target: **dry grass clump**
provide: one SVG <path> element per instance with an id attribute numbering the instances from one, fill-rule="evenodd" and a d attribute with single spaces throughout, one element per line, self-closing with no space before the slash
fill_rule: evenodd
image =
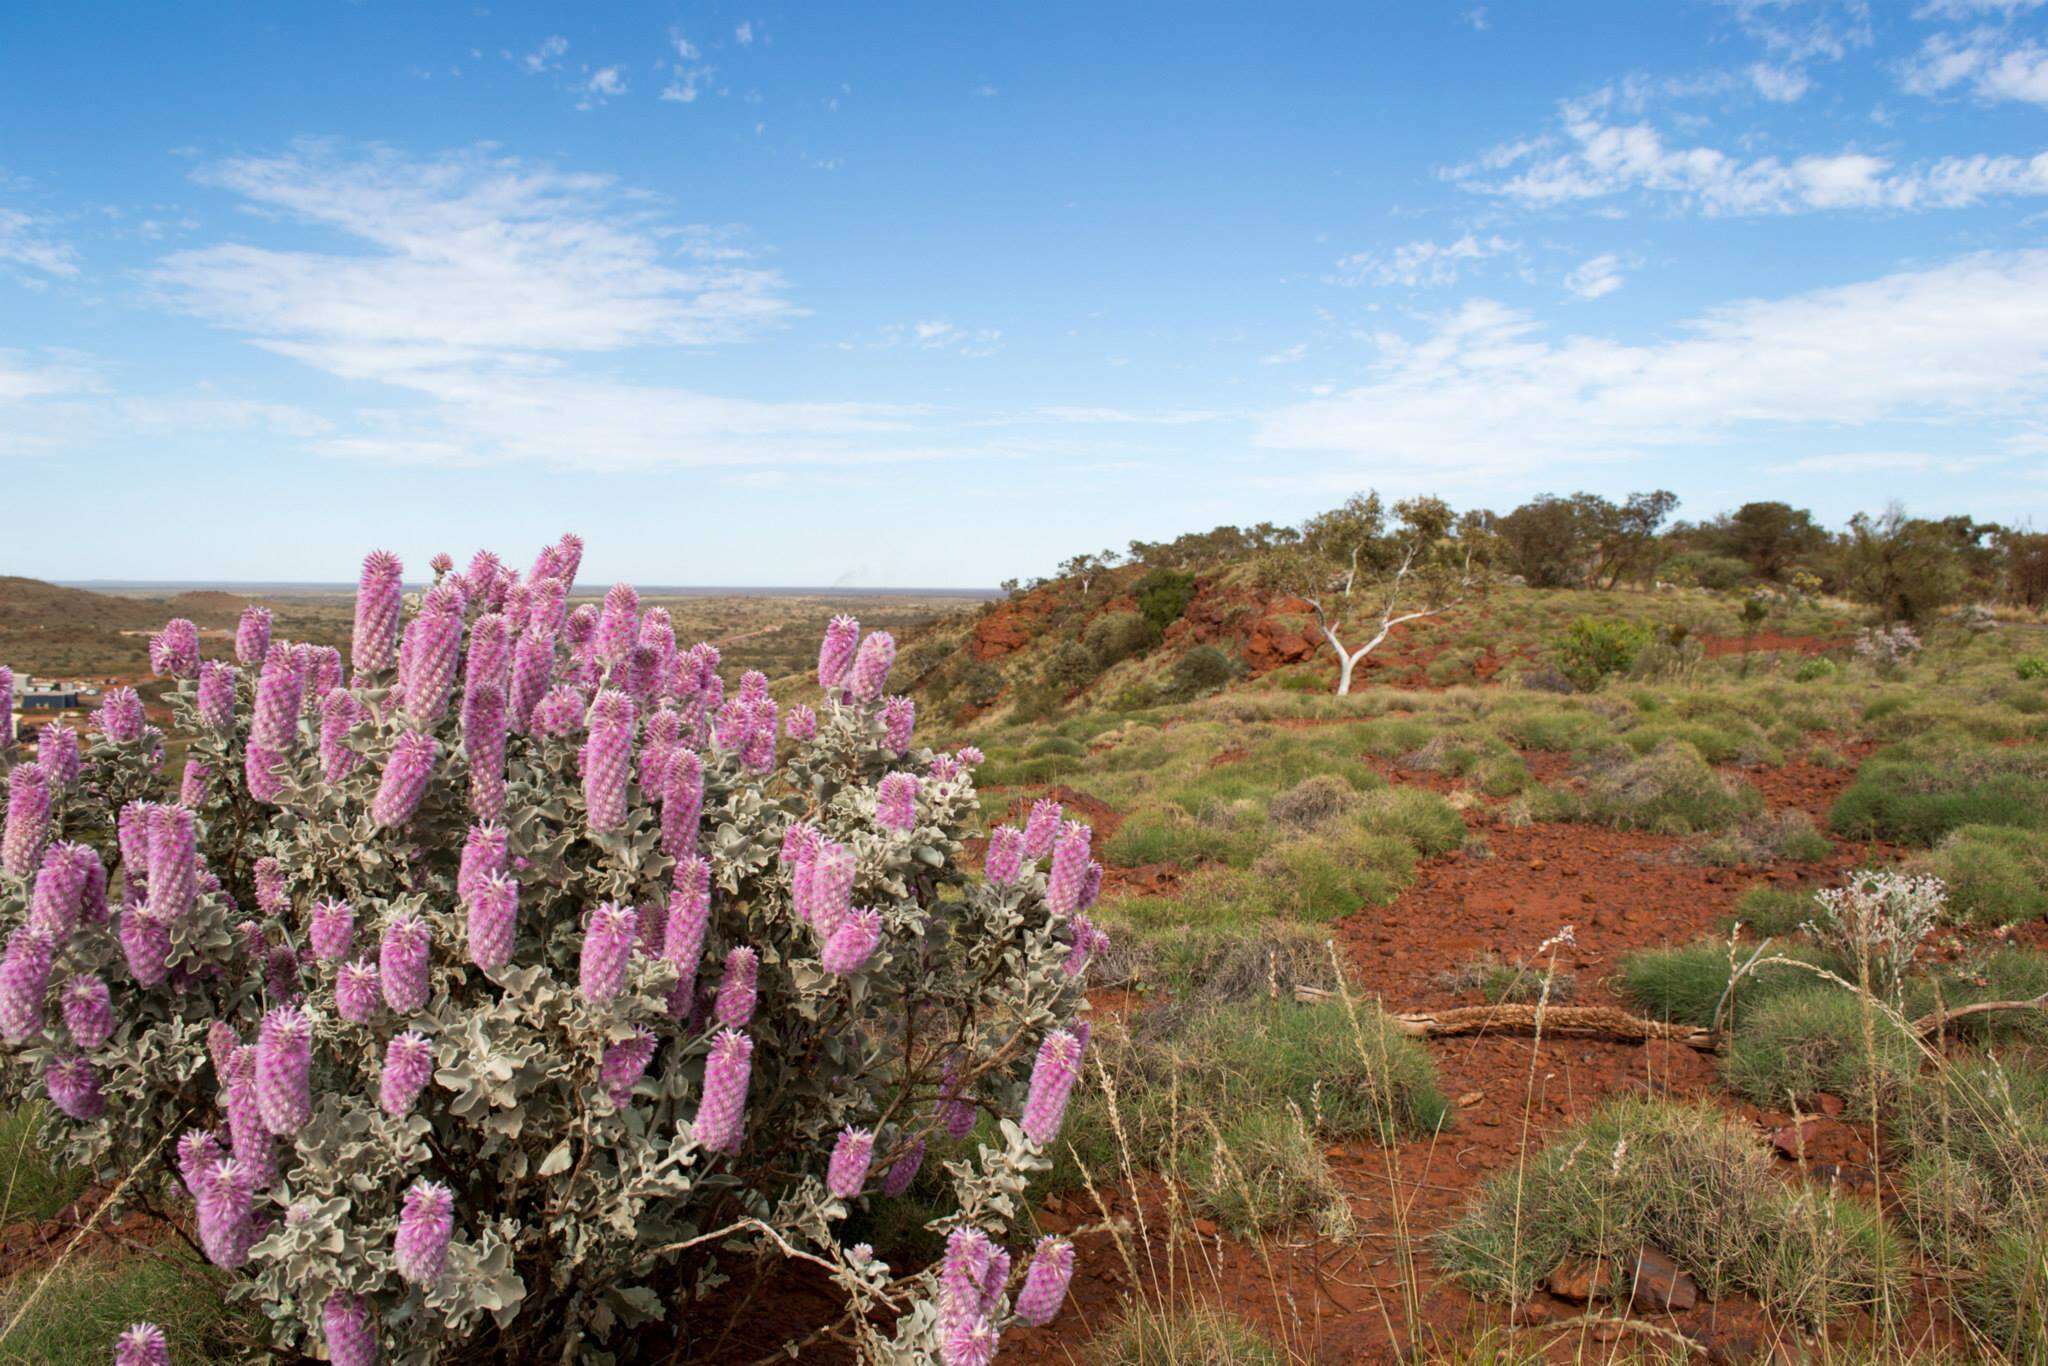
<path id="1" fill-rule="evenodd" d="M 1322 829 L 1341 817 L 1357 810 L 1363 801 L 1360 794 L 1349 782 L 1333 774 L 1317 774 L 1309 777 L 1273 798 L 1267 810 L 1267 820 L 1275 829 L 1291 833 L 1307 833 Z"/>
<path id="2" fill-rule="evenodd" d="M 1250 1325 L 1220 1310 L 1204 1306 L 1160 1305 L 1136 1298 L 1113 1325 L 1089 1343 L 1086 1359 L 1097 1366 L 1279 1366 L 1289 1358 L 1282 1351 Z"/>
<path id="3" fill-rule="evenodd" d="M 1641 757 L 1624 747 L 1604 750 L 1582 766 L 1586 787 L 1579 801 L 1583 818 L 1607 825 L 1678 835 L 1720 830 L 1761 809 L 1763 800 L 1751 786 L 1715 773 L 1692 745 L 1676 739 L 1666 740 Z"/>

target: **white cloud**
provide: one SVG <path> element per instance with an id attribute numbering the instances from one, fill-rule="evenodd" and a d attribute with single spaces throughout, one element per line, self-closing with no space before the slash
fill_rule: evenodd
<path id="1" fill-rule="evenodd" d="M 1913 13 L 1916 19 L 1939 19 L 1964 20 L 1987 15 L 2010 17 L 2037 9 L 2048 0 L 1930 0 Z"/>
<path id="2" fill-rule="evenodd" d="M 1584 262 L 1565 277 L 1565 286 L 1582 299 L 1592 300 L 1600 298 L 1621 288 L 1624 283 L 1619 257 L 1610 253 L 1593 257 Z"/>
<path id="3" fill-rule="evenodd" d="M 994 354 L 999 349 L 1003 334 L 1001 330 L 992 328 L 965 329 L 943 319 L 926 319 L 907 324 L 895 324 L 882 328 L 880 346 L 887 347 L 906 345 L 920 349 L 952 351 L 963 356 L 979 358 Z"/>
<path id="4" fill-rule="evenodd" d="M 735 29 L 735 40 L 743 47 L 751 46 L 754 40 L 754 30 L 750 21 L 742 21 Z"/>
<path id="5" fill-rule="evenodd" d="M 1385 286 L 1398 285 L 1411 288 L 1447 286 L 1455 282 L 1469 263 L 1515 250 L 1517 244 L 1495 235 L 1483 239 L 1469 232 L 1454 240 L 1441 243 L 1430 240 L 1416 240 L 1384 253 L 1364 252 L 1340 258 L 1334 282 L 1351 286 L 1372 285 Z"/>
<path id="6" fill-rule="evenodd" d="M 1803 97 L 1811 87 L 1811 81 L 1804 71 L 1798 68 L 1759 62 L 1751 65 L 1747 71 L 1750 82 L 1760 96 L 1769 101 L 1781 103 L 1795 102 Z"/>
<path id="7" fill-rule="evenodd" d="M 1650 451 L 1715 446 L 1739 437 L 1916 424 L 1940 434 L 1962 419 L 2021 424 L 2040 418 L 2048 396 L 2048 251 L 1969 256 L 1939 267 L 1779 299 L 1741 302 L 1708 311 L 1663 340 L 1633 344 L 1592 336 L 1553 337 L 1525 314 L 1482 299 L 1440 318 L 1420 341 L 1384 333 L 1368 378 L 1326 399 L 1297 404 L 1270 415 L 1257 438 L 1265 447 L 1341 452 L 1362 459 L 1473 473 L 1528 469 L 1544 463 L 1628 458 Z"/>
<path id="8" fill-rule="evenodd" d="M 0 411 L 35 400 L 94 388 L 92 371 L 75 357 L 46 356 L 39 360 L 31 358 L 23 352 L 0 349 Z"/>
<path id="9" fill-rule="evenodd" d="M 1992 102 L 2010 100 L 2048 106 L 2048 49 L 2030 41 L 2012 41 L 1996 31 L 1978 30 L 1960 41 L 1949 35 L 1934 35 L 1926 40 L 1917 56 L 1902 71 L 1902 86 L 1911 93 L 1934 96 L 1965 85 L 1976 98 Z"/>
<path id="10" fill-rule="evenodd" d="M 1486 31 L 1490 26 L 1487 9 L 1484 5 L 1473 7 L 1465 12 L 1463 17 L 1465 22 L 1476 31 Z"/>
<path id="11" fill-rule="evenodd" d="M 1886 157 L 1852 151 L 1782 160 L 1774 156 L 1743 158 L 1706 146 L 1671 146 L 1660 132 L 1646 124 L 1618 124 L 1607 121 L 1613 91 L 1561 104 L 1561 122 L 1568 146 L 1538 138 L 1500 147 L 1471 163 L 1444 171 L 1445 178 L 1475 191 L 1538 207 L 1640 191 L 1666 197 L 1710 215 L 1780 214 L 1855 207 L 1909 210 L 1964 207 L 1994 197 L 2048 195 L 2048 152 L 2032 156 L 1952 156 L 1899 169 Z"/>
<path id="12" fill-rule="evenodd" d="M 22 212 L 0 208 L 0 266 L 10 266 L 44 275 L 68 278 L 80 273 L 76 253 L 69 245 L 51 240 L 42 229 L 40 221 Z"/>
<path id="13" fill-rule="evenodd" d="M 589 78 L 588 87 L 592 93 L 608 96 L 616 96 L 626 93 L 627 85 L 617 66 L 600 68 Z"/>
<path id="14" fill-rule="evenodd" d="M 661 100 L 670 102 L 691 103 L 697 100 L 699 96 L 709 85 L 714 69 L 709 67 L 688 67 L 677 63 L 672 69 L 672 77 L 658 95 Z"/>
<path id="15" fill-rule="evenodd" d="M 1281 365 L 1297 363 L 1305 358 L 1309 348 L 1307 342 L 1301 342 L 1261 357 L 1259 362 L 1264 365 Z"/>
<path id="16" fill-rule="evenodd" d="M 1717 0 L 1732 12 L 1742 30 L 1784 61 L 1841 60 L 1851 49 L 1869 46 L 1874 40 L 1870 7 L 1867 0 Z"/>
<path id="17" fill-rule="evenodd" d="M 559 35 L 552 35 L 543 40 L 535 50 L 518 59 L 518 64 L 529 73 L 536 74 L 558 67 L 569 48 L 569 40 Z"/>

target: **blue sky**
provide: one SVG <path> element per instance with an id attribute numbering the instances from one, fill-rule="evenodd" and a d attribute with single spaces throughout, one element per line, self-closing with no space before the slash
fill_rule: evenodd
<path id="1" fill-rule="evenodd" d="M 0 570 L 66 578 L 346 578 L 365 548 L 527 553 L 565 528 L 590 539 L 589 575 L 671 583 L 979 585 L 1047 570 L 1067 553 L 1231 521 L 1293 521 L 1363 486 L 1503 508 L 1541 491 L 1674 488 L 1695 517 L 1759 496 L 1809 504 L 1831 522 L 1898 497 L 1914 510 L 2041 522 L 2048 500 L 2048 0 L 1495 0 L 1473 3 L 948 5 L 253 3 L 72 5 L 23 0 L 0 13 L 0 471 L 15 494 Z"/>

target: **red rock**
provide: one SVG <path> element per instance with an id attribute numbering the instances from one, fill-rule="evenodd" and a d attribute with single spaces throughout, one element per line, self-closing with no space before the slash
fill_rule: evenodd
<path id="1" fill-rule="evenodd" d="M 1631 1305 L 1639 1310 L 1680 1312 L 1694 1307 L 1698 1300 L 1698 1289 L 1693 1279 L 1665 1254 L 1654 1247 L 1646 1246 L 1638 1253 L 1631 1281 Z"/>
<path id="2" fill-rule="evenodd" d="M 1576 1303 L 1585 1303 L 1610 1293 L 1613 1287 L 1612 1267 L 1607 1260 L 1572 1257 L 1559 1264 L 1546 1278 L 1544 1286 L 1553 1296 Z"/>
<path id="3" fill-rule="evenodd" d="M 1811 1163 L 1824 1162 L 1841 1165 L 1860 1165 L 1867 1162 L 1869 1155 L 1867 1146 L 1859 1133 L 1844 1122 L 1822 1116 L 1809 1116 L 1778 1129 L 1772 1136 L 1772 1144 L 1779 1153 L 1789 1159 Z"/>

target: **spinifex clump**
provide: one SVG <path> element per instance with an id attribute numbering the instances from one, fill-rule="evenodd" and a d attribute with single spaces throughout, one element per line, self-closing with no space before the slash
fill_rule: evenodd
<path id="1" fill-rule="evenodd" d="M 398 558 L 380 550 L 364 561 L 350 657 L 275 638 L 268 613 L 245 616 L 228 659 L 201 659 L 197 633 L 175 622 L 154 643 L 188 759 L 174 776 L 134 693 L 110 692 L 87 746 L 54 745 L 34 764 L 0 735 L 8 812 L 0 846 L 0 1042 L 7 1100 L 47 1099 L 52 1149 L 111 1189 L 192 1209 L 198 1242 L 263 1304 L 279 1347 L 350 1364 L 464 1357 L 553 1361 L 572 1350 L 702 1341 L 741 1263 L 795 1249 L 831 1265 L 852 1310 L 839 1333 L 871 1360 L 985 1362 L 1010 1324 L 1049 1319 L 1072 1271 L 1066 1243 L 1027 1247 L 1006 1216 L 1055 1137 L 1086 1046 L 1079 971 L 1100 937 L 1084 917 L 1100 880 L 1086 834 L 1050 803 L 990 840 L 986 878 L 962 864 L 979 754 L 916 748 L 914 710 L 886 692 L 895 643 L 837 618 L 821 647 L 816 695 L 779 704 L 759 673 L 726 688 L 713 647 L 678 648 L 668 615 L 624 586 L 572 605 L 583 543 L 566 536 L 521 576 L 496 555 L 436 559 L 434 583 L 408 596 Z M 840 1239 L 848 1215 L 904 1196 L 923 1171 L 920 1203 L 949 1186 L 948 1266 L 895 1266 Z"/>

